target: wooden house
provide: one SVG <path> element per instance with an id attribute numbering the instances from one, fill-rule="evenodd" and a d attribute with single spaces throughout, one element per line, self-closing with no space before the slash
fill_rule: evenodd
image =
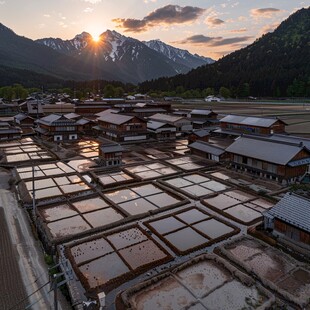
<path id="1" fill-rule="evenodd" d="M 220 129 L 213 132 L 218 133 L 225 135 L 233 135 L 238 136 L 242 134 L 268 135 L 279 133 L 285 133 L 285 127 L 287 124 L 283 121 L 277 118 L 256 117 L 250 116 L 228 115 L 220 120 Z"/>
<path id="2" fill-rule="evenodd" d="M 124 150 L 122 146 L 121 145 L 108 140 L 105 140 L 105 142 L 99 146 L 99 161 L 100 165 L 102 165 L 106 167 L 120 166 L 122 163 L 122 155 Z"/>
<path id="3" fill-rule="evenodd" d="M 26 134 L 33 133 L 34 122 L 34 118 L 33 118 L 30 116 L 23 113 L 20 113 L 14 116 L 14 123 L 22 129 L 23 134 Z"/>
<path id="4" fill-rule="evenodd" d="M 49 141 L 61 142 L 62 141 L 76 141 L 79 137 L 78 125 L 75 120 L 67 118 L 63 115 L 51 114 L 42 118 L 41 118 L 36 121 L 37 126 L 35 130 L 40 137 Z"/>
<path id="5" fill-rule="evenodd" d="M 13 126 L 8 122 L 4 121 L 0 121 L 0 140 L 8 140 L 17 139 L 21 138 L 22 131 L 20 127 L 14 126 Z"/>
<path id="6" fill-rule="evenodd" d="M 120 142 L 141 141 L 146 140 L 148 135 L 147 130 L 147 121 L 136 116 L 125 115 L 119 114 L 109 113 L 102 116 L 97 119 L 98 125 L 93 128 L 98 131 L 98 135 L 116 141 Z"/>
<path id="7" fill-rule="evenodd" d="M 264 213 L 264 225 L 265 229 L 272 230 L 273 234 L 278 237 L 291 241 L 293 244 L 297 244 L 303 246 L 307 246 L 308 249 L 310 249 L 310 199 L 303 197 L 293 193 L 287 193 L 274 207 Z"/>
<path id="8" fill-rule="evenodd" d="M 203 141 L 196 141 L 196 142 L 189 144 L 188 147 L 193 155 L 196 155 L 204 158 L 207 159 L 218 162 L 227 160 L 228 156 L 224 149 L 217 146 L 215 146 L 207 142 Z"/>
<path id="9" fill-rule="evenodd" d="M 196 141 L 200 141 L 209 142 L 210 131 L 203 129 L 200 130 L 196 130 L 189 134 L 188 138 L 188 142 L 189 144 L 194 142 Z"/>
<path id="10" fill-rule="evenodd" d="M 165 123 L 149 120 L 147 123 L 147 129 L 149 133 L 151 138 L 153 138 L 157 140 L 175 140 L 176 138 L 176 130 L 177 130 L 175 126 Z"/>
<path id="11" fill-rule="evenodd" d="M 248 135 L 244 135 L 237 138 L 230 146 L 226 148 L 226 152 L 229 153 L 229 159 L 233 168 L 251 173 L 255 175 L 272 179 L 282 182 L 282 181 L 290 183 L 300 180 L 307 171 L 310 161 L 310 150 L 301 143 L 291 143 L 280 141 L 274 141 L 266 138 Z"/>
<path id="12" fill-rule="evenodd" d="M 190 132 L 192 130 L 192 126 L 191 121 L 184 117 L 180 116 L 173 115 L 169 114 L 164 114 L 158 113 L 149 117 L 149 120 L 155 121 L 159 122 L 164 123 L 175 126 L 177 130 L 177 132 L 181 132 L 186 133 Z"/>

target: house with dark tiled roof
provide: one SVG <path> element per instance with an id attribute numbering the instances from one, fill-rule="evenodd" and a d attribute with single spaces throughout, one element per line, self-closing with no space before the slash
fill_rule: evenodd
<path id="1" fill-rule="evenodd" d="M 224 149 L 204 141 L 201 141 L 197 140 L 197 141 L 190 144 L 188 146 L 192 154 L 211 160 L 218 162 L 226 160 L 228 158 L 227 154 Z"/>
<path id="2" fill-rule="evenodd" d="M 287 124 L 283 121 L 277 118 L 267 117 L 244 116 L 240 115 L 227 115 L 220 120 L 220 128 L 214 131 L 214 133 L 225 135 L 229 135 L 238 136 L 242 134 L 270 135 L 276 133 L 285 133 L 285 127 Z"/>
<path id="3" fill-rule="evenodd" d="M 22 129 L 24 135 L 25 134 L 33 133 L 34 122 L 34 118 L 28 115 L 23 113 L 20 113 L 14 116 L 14 123 Z"/>
<path id="4" fill-rule="evenodd" d="M 35 130 L 40 137 L 49 141 L 61 142 L 62 141 L 75 141 L 79 138 L 78 123 L 73 119 L 68 118 L 63 115 L 55 114 L 51 114 L 42 118 L 41 118 L 36 121 L 37 126 Z"/>
<path id="5" fill-rule="evenodd" d="M 218 114 L 213 111 L 214 110 L 204 109 L 193 109 L 189 114 L 194 129 L 204 128 L 207 127 L 211 126 L 218 125 L 219 121 L 217 120 Z"/>
<path id="6" fill-rule="evenodd" d="M 176 130 L 177 130 L 176 126 L 166 123 L 149 120 L 147 123 L 147 129 L 151 137 L 157 140 L 175 140 L 176 138 Z"/>
<path id="7" fill-rule="evenodd" d="M 147 127 L 147 121 L 143 119 L 136 116 L 120 114 L 109 113 L 103 115 L 97 119 L 98 125 L 93 128 L 98 132 L 98 136 L 104 137 L 114 141 L 121 142 L 130 142 L 141 141 L 146 140 L 148 136 Z"/>
<path id="8" fill-rule="evenodd" d="M 207 142 L 209 141 L 210 131 L 206 129 L 199 129 L 201 130 L 196 130 L 189 134 L 188 139 L 189 144 L 194 142 L 197 141 L 202 141 Z"/>
<path id="9" fill-rule="evenodd" d="M 101 139 L 102 142 L 99 148 L 99 161 L 100 165 L 107 167 L 109 167 L 118 166 L 122 164 L 122 156 L 124 149 L 121 145 L 117 143 L 107 139 Z"/>
<path id="10" fill-rule="evenodd" d="M 172 125 L 176 127 L 177 128 L 177 132 L 181 132 L 186 133 L 190 132 L 192 130 L 192 126 L 191 121 L 184 117 L 170 114 L 168 114 L 157 113 L 149 117 L 149 120 L 160 122 Z"/>
<path id="11" fill-rule="evenodd" d="M 21 138 L 22 131 L 20 127 L 14 126 L 13 126 L 8 122 L 4 121 L 0 121 L 0 140 L 6 140 L 17 139 Z"/>
<path id="12" fill-rule="evenodd" d="M 272 230 L 274 235 L 291 241 L 300 245 L 306 245 L 310 248 L 310 199 L 303 197 L 293 193 L 287 193 L 274 207 L 264 213 L 264 225 L 265 229 Z"/>
<path id="13" fill-rule="evenodd" d="M 244 135 L 237 138 L 226 150 L 229 155 L 229 159 L 233 168 L 244 171 L 262 177 L 273 179 L 281 182 L 292 183 L 300 180 L 307 172 L 310 161 L 310 150 L 301 143 L 292 143 L 281 141 L 274 141 L 267 138 L 249 135 Z"/>

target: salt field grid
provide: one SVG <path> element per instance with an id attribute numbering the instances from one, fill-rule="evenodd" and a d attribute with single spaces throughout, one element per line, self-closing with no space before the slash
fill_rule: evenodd
<path id="1" fill-rule="evenodd" d="M 171 256 L 150 236 L 143 231 L 137 226 L 130 226 L 132 227 L 122 228 L 108 234 L 103 234 L 80 242 L 76 241 L 66 246 L 66 255 L 69 259 L 77 275 L 87 291 L 105 290 L 106 292 L 120 284 L 129 280 L 150 268 L 160 265 L 170 260 Z"/>
<path id="2" fill-rule="evenodd" d="M 14 163 L 16 165 L 29 161 L 46 161 L 50 160 L 55 159 L 55 156 L 48 151 L 37 144 L 30 138 L 24 138 L 24 139 L 8 142 L 0 143 L 0 153 L 4 153 L 4 163 L 10 164 Z"/>
<path id="3" fill-rule="evenodd" d="M 155 179 L 170 175 L 176 174 L 180 172 L 180 170 L 171 167 L 167 165 L 160 162 L 152 162 L 148 163 L 125 167 L 123 170 L 129 174 L 141 180 Z"/>
<path id="4" fill-rule="evenodd" d="M 18 185 L 20 195 L 24 200 L 26 202 L 30 202 L 33 196 L 33 184 L 34 182 L 35 193 L 35 197 L 36 201 L 40 203 L 46 199 L 45 203 L 48 203 L 49 200 L 57 197 L 77 195 L 86 191 L 93 192 L 92 187 L 87 183 L 83 177 L 77 174 L 73 174 L 67 175 L 61 174 L 63 175 L 41 178 L 37 178 L 33 181 L 28 179 Z M 33 172 L 29 172 L 30 175 Z M 29 198 L 27 200 L 27 194 Z"/>
<path id="5" fill-rule="evenodd" d="M 253 274 L 266 287 L 271 289 L 281 295 L 282 298 L 294 304 L 296 309 L 309 309 L 310 305 L 309 295 L 310 285 L 310 270 L 309 265 L 302 262 L 281 250 L 271 246 L 268 244 L 253 238 L 247 237 L 242 238 L 232 241 L 218 248 L 216 252 L 228 259 L 248 273 Z"/>
<path id="6" fill-rule="evenodd" d="M 92 173 L 94 179 L 104 188 L 116 186 L 126 183 L 129 183 L 137 181 L 137 179 L 122 170 L 115 170 L 115 169 L 108 172 L 106 171 L 96 171 Z"/>
<path id="7" fill-rule="evenodd" d="M 206 161 L 201 158 L 193 156 L 183 156 L 185 157 L 181 157 L 170 159 L 166 159 L 165 162 L 179 169 L 181 169 L 185 171 L 190 171 L 195 170 L 204 169 L 210 166 L 210 167 L 215 165 L 214 163 Z"/>
<path id="8" fill-rule="evenodd" d="M 215 196 L 202 199 L 202 203 L 209 208 L 223 215 L 228 218 L 245 225 L 252 225 L 262 220 L 263 216 L 263 212 L 273 207 L 274 203 L 260 197 L 237 189 L 233 189 L 222 193 L 220 193 Z"/>
<path id="9" fill-rule="evenodd" d="M 192 174 L 181 175 L 173 178 L 169 178 L 161 180 L 159 182 L 174 189 L 194 199 L 199 199 L 202 197 L 215 194 L 215 193 L 225 191 L 231 187 L 222 182 L 216 181 L 202 174 L 198 173 L 190 173 Z"/>
<path id="10" fill-rule="evenodd" d="M 267 290 L 223 259 L 214 255 L 202 255 L 195 258 L 170 271 L 146 281 L 126 290 L 118 296 L 117 309 L 135 309 L 139 310 L 146 309 L 190 309 L 194 310 L 206 309 L 215 310 L 219 309 L 226 310 L 255 309 L 265 309 L 269 307 L 273 304 L 275 297 Z"/>
<path id="11" fill-rule="evenodd" d="M 146 213 L 148 212 L 155 213 L 171 208 L 180 206 L 189 202 L 186 198 L 172 192 L 162 187 L 158 184 L 151 183 L 149 182 L 145 182 L 138 185 L 124 186 L 117 189 L 108 191 L 103 193 L 103 196 L 109 201 L 129 216 L 134 216 Z"/>
<path id="12" fill-rule="evenodd" d="M 57 239 L 64 239 L 67 237 L 76 237 L 83 232 L 89 231 L 94 228 L 109 227 L 114 226 L 126 217 L 126 216 L 99 195 L 91 195 L 93 196 L 88 196 L 83 199 L 74 199 L 69 201 L 51 205 L 44 207 L 40 207 L 38 211 L 42 224 L 41 226 L 49 239 L 53 241 L 57 242 Z"/>
<path id="13" fill-rule="evenodd" d="M 74 145 L 70 145 L 70 149 L 71 149 L 77 152 L 78 154 L 79 155 L 86 158 L 97 158 L 98 156 L 99 148 L 99 144 L 97 141 L 93 140 L 82 140 L 78 142 L 73 144 Z"/>
<path id="14" fill-rule="evenodd" d="M 145 225 L 173 250 L 177 255 L 183 255 L 210 245 L 223 239 L 238 233 L 240 230 L 234 226 L 216 217 L 211 215 L 203 210 L 195 207 L 190 207 L 183 210 L 158 218 L 144 222 Z"/>

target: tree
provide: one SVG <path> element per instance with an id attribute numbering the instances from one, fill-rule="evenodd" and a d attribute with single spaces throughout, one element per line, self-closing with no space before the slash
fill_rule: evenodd
<path id="1" fill-rule="evenodd" d="M 225 87 L 222 86 L 219 91 L 220 96 L 224 97 L 225 99 L 231 97 L 231 93 L 229 89 Z"/>
<path id="2" fill-rule="evenodd" d="M 109 84 L 107 84 L 104 88 L 104 96 L 107 98 L 111 98 L 115 97 L 115 89 L 113 85 Z"/>

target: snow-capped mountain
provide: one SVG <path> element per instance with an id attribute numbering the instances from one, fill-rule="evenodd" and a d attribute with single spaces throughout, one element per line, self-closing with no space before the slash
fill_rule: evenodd
<path id="1" fill-rule="evenodd" d="M 172 76 L 181 73 L 185 73 L 196 67 L 210 62 L 199 56 L 190 54 L 188 51 L 178 49 L 160 42 L 162 47 L 158 50 L 152 46 L 156 45 L 145 43 L 133 38 L 124 36 L 115 31 L 108 30 L 101 34 L 99 42 L 94 42 L 90 34 L 84 32 L 76 36 L 70 40 L 65 40 L 49 38 L 36 40 L 37 43 L 47 46 L 61 53 L 80 59 L 86 60 L 100 68 L 101 67 L 118 75 L 121 81 L 138 82 L 163 76 Z M 167 52 L 161 52 L 165 48 Z"/>
<path id="2" fill-rule="evenodd" d="M 143 41 L 143 43 L 147 45 L 150 48 L 164 55 L 175 62 L 183 65 L 190 68 L 190 69 L 195 68 L 196 68 L 202 65 L 214 63 L 215 62 L 213 59 L 202 56 L 200 56 L 196 54 L 192 54 L 186 50 L 180 49 L 167 44 L 157 39 L 158 40 Z"/>

